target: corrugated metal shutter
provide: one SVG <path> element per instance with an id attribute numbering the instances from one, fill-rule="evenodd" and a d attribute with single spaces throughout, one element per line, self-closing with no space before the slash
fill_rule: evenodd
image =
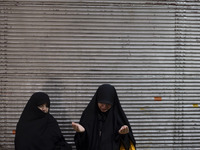
<path id="1" fill-rule="evenodd" d="M 104 83 L 112 83 L 116 88 L 122 105 L 132 126 L 133 132 L 137 141 L 138 150 L 192 150 L 200 148 L 200 113 L 199 104 L 200 90 L 199 63 L 200 19 L 200 2 L 195 0 L 140 0 L 98 1 L 90 0 L 86 1 L 52 0 L 22 1 L 0 0 L 0 45 L 1 57 L 0 74 L 1 78 L 0 125 L 0 149 L 14 149 L 14 136 L 12 132 L 27 101 L 33 92 L 40 91 L 47 92 L 50 96 L 52 105 L 51 112 L 58 121 L 67 141 L 74 146 L 73 140 L 74 132 L 71 127 L 71 121 L 78 121 L 84 108 L 91 99 L 98 86 Z"/>

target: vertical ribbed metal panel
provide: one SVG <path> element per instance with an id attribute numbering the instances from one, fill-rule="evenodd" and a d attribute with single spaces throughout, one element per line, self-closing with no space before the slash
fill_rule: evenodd
<path id="1" fill-rule="evenodd" d="M 199 106 L 200 88 L 200 52 L 199 48 L 200 34 L 200 2 L 195 0 L 122 0 L 116 1 L 112 0 L 102 1 L 90 0 L 86 1 L 52 0 L 19 1 L 7 0 L 0 0 L 0 58 L 1 62 L 0 69 L 1 83 L 0 92 L 0 149 L 14 149 L 14 137 L 12 133 L 27 101 L 33 92 L 40 91 L 47 92 L 51 99 L 51 112 L 58 121 L 66 140 L 74 146 L 73 138 L 74 132 L 71 127 L 71 121 L 78 121 L 84 108 L 90 101 L 98 86 L 104 83 L 111 83 L 116 87 L 121 103 L 130 122 L 137 142 L 138 150 L 191 150 L 200 149 L 200 110 Z"/>

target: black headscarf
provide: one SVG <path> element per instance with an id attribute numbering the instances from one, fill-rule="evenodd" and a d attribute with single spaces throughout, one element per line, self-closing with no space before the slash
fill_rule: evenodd
<path id="1" fill-rule="evenodd" d="M 75 140 L 76 145 L 78 150 L 119 150 L 119 149 L 121 142 L 125 146 L 126 150 L 129 150 L 130 142 L 131 140 L 134 145 L 135 145 L 135 140 L 132 133 L 131 127 L 125 114 L 121 106 L 115 89 L 112 85 L 108 84 L 102 84 L 97 90 L 91 101 L 83 112 L 80 121 L 80 123 L 85 129 L 86 130 L 84 139 L 80 139 L 80 134 L 84 134 L 82 133 L 76 133 Z M 110 104 L 113 106 L 108 111 L 104 113 L 100 111 L 97 104 L 98 102 Z M 129 128 L 129 133 L 125 135 L 119 135 L 118 131 L 123 125 L 127 125 Z M 101 136 L 97 136 L 100 135 L 101 133 Z"/>
<path id="2" fill-rule="evenodd" d="M 71 146 L 67 143 L 65 141 L 57 122 L 54 117 L 50 114 L 49 113 L 45 113 L 38 108 L 39 105 L 46 104 L 50 109 L 50 101 L 49 96 L 45 93 L 41 92 L 37 92 L 32 95 L 25 107 L 17 124 L 15 140 L 15 150 L 71 150 Z"/>

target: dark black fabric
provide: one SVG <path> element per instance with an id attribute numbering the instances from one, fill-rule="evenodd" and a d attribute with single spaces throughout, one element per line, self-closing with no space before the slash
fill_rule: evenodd
<path id="1" fill-rule="evenodd" d="M 116 92 L 113 86 L 110 86 L 106 84 L 103 85 L 98 88 L 98 92 L 96 94 L 96 98 L 98 102 L 109 104 L 113 105 L 114 102 L 116 97 Z"/>
<path id="2" fill-rule="evenodd" d="M 130 125 L 124 112 L 121 106 L 115 89 L 112 85 L 108 84 L 102 84 L 97 90 L 91 101 L 83 112 L 80 120 L 80 124 L 84 127 L 86 131 L 83 133 L 76 133 L 75 138 L 75 142 L 77 149 L 78 150 L 119 150 L 120 146 L 121 141 L 122 142 L 126 148 L 126 150 L 128 150 L 130 145 L 130 140 L 132 141 L 135 146 L 135 141 Z M 106 112 L 107 113 L 102 113 L 99 109 L 97 103 L 100 102 L 104 102 L 112 105 L 111 109 Z M 128 126 L 130 131 L 128 134 L 124 135 L 119 135 L 118 131 L 123 125 L 127 125 Z"/>
<path id="3" fill-rule="evenodd" d="M 42 112 L 38 107 L 38 106 L 46 103 L 49 108 L 50 108 L 50 101 L 49 96 L 45 93 L 41 92 L 37 92 L 32 95 L 25 107 L 22 113 L 16 128 L 15 143 L 15 150 L 71 150 L 71 146 L 66 142 L 63 136 L 56 120 L 51 114 Z"/>

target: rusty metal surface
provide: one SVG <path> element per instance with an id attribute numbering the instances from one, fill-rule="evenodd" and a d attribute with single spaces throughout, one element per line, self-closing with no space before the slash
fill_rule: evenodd
<path id="1" fill-rule="evenodd" d="M 199 150 L 200 136 L 200 110 L 199 106 L 200 88 L 200 79 L 199 75 L 200 67 L 200 52 L 199 47 L 200 31 L 199 27 L 200 21 L 200 2 L 193 0 L 147 0 L 99 1 L 89 0 L 84 2 L 79 0 L 71 1 L 61 0 L 57 1 L 51 0 L 41 0 L 33 1 L 29 0 L 19 1 L 8 0 L 4 1 L 0 0 L 0 75 L 1 79 L 0 94 L 0 147 L 10 150 L 14 149 L 14 136 L 13 131 L 27 101 L 33 92 L 40 91 L 47 92 L 51 99 L 51 112 L 58 121 L 66 139 L 75 149 L 73 140 L 74 132 L 71 127 L 71 121 L 78 121 L 83 110 L 90 101 L 98 86 L 103 83 L 111 83 L 116 87 L 121 103 L 130 122 L 137 142 L 138 150 Z"/>

